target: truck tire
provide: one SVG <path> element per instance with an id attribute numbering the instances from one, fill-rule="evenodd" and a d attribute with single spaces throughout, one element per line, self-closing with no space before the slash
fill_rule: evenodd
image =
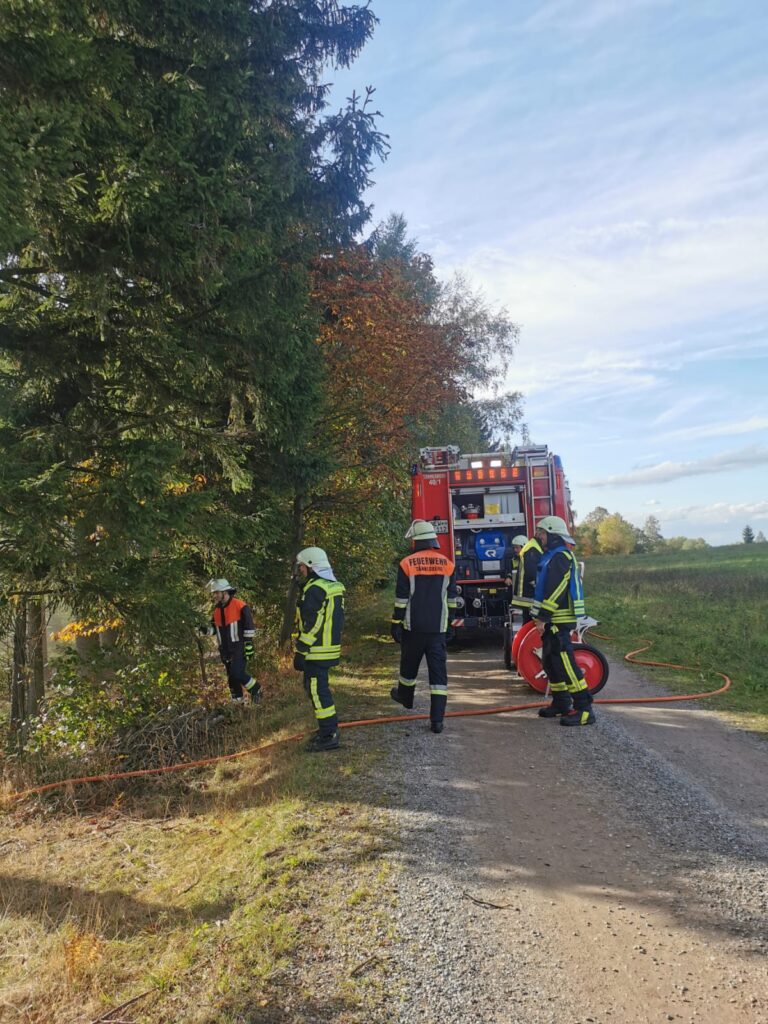
<path id="1" fill-rule="evenodd" d="M 509 671 L 513 671 L 515 667 L 512 656 L 512 636 L 509 623 L 505 623 L 503 630 L 503 648 L 504 666 Z"/>

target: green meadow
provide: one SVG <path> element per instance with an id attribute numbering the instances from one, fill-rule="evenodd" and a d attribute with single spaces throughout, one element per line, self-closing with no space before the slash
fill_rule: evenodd
<path id="1" fill-rule="evenodd" d="M 599 642 L 613 656 L 626 653 L 649 639 L 654 646 L 640 657 L 692 666 L 684 672 L 648 668 L 647 672 L 678 692 L 696 692 L 713 689 L 722 683 L 716 671 L 727 673 L 733 681 L 731 690 L 711 700 L 711 706 L 735 714 L 743 725 L 768 733 L 768 544 L 753 543 L 647 556 L 593 556 L 586 561 L 585 582 L 588 613 L 602 622 L 596 631 L 613 639 Z"/>

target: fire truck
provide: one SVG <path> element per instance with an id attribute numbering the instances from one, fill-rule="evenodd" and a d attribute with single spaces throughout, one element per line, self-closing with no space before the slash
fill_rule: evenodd
<path id="1" fill-rule="evenodd" d="M 548 514 L 560 516 L 572 530 L 573 522 L 570 493 L 560 457 L 543 445 L 519 446 L 508 452 L 462 454 L 457 446 L 421 448 L 419 462 L 412 465 L 412 516 L 433 523 L 441 549 L 456 565 L 458 615 L 463 618 L 462 634 L 467 638 L 492 631 L 504 633 L 504 662 L 510 670 L 515 664 L 534 689 L 546 690 L 546 680 L 539 661 L 540 649 L 534 634 L 521 625 L 520 611 L 510 607 L 506 577 L 514 576 L 512 539 L 518 535 L 533 536 L 535 523 Z M 573 637 L 577 644 L 577 659 L 593 692 L 598 692 L 607 681 L 608 667 L 601 653 L 583 642 L 583 634 L 597 620 L 585 618 L 578 623 Z"/>
<path id="2" fill-rule="evenodd" d="M 546 515 L 560 515 L 570 527 L 572 523 L 570 495 L 561 460 L 544 445 L 514 447 L 512 451 L 463 455 L 456 446 L 421 448 L 419 462 L 412 467 L 412 516 L 433 522 L 442 551 L 455 563 L 460 607 L 466 631 L 502 629 L 508 620 L 507 588 L 504 581 L 513 571 L 512 539 L 521 533 L 532 537 L 535 523 Z"/>

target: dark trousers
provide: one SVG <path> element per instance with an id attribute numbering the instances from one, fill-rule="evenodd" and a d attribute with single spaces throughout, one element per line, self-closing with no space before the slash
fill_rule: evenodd
<path id="1" fill-rule="evenodd" d="M 417 633 L 404 629 L 402 635 L 398 695 L 403 698 L 404 705 L 412 708 L 417 677 L 422 658 L 426 657 L 430 690 L 430 717 L 432 721 L 442 721 L 447 703 L 447 661 L 446 638 L 445 633 Z"/>
<path id="2" fill-rule="evenodd" d="M 233 698 L 241 698 L 243 694 L 243 689 L 252 679 L 248 671 L 242 644 L 236 646 L 232 646 L 221 656 L 226 669 L 230 691 Z"/>
<path id="3" fill-rule="evenodd" d="M 566 695 L 571 695 L 576 710 L 589 709 L 592 700 L 581 670 L 576 663 L 570 634 L 573 627 L 569 625 L 557 625 L 549 624 L 542 635 L 542 664 L 548 678 L 553 697 L 558 694 L 564 695 L 559 700 L 567 699 Z"/>
<path id="4" fill-rule="evenodd" d="M 338 718 L 331 689 L 329 683 L 329 665 L 319 662 L 305 661 L 303 681 L 305 690 L 312 703 L 320 734 L 329 735 L 335 732 L 338 727 Z"/>

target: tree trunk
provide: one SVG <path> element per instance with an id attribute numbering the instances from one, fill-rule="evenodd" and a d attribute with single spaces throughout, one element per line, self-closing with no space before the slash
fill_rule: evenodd
<path id="1" fill-rule="evenodd" d="M 26 717 L 27 677 L 27 614 L 26 599 L 20 597 L 14 620 L 13 647 L 13 655 L 11 677 L 11 732 L 21 734 L 20 742 L 23 747 L 24 738 L 23 734 Z"/>
<path id="2" fill-rule="evenodd" d="M 46 669 L 45 648 L 45 612 L 43 599 L 38 599 L 29 601 L 27 619 L 28 669 L 27 703 L 26 712 L 28 719 L 37 715 L 45 693 L 45 673 Z"/>
<path id="3" fill-rule="evenodd" d="M 285 645 L 290 640 L 294 622 L 296 604 L 298 596 L 298 583 L 292 573 L 285 600 L 282 625 L 279 639 L 280 645 Z M 295 496 L 293 506 L 293 526 L 291 538 L 292 544 L 292 552 L 297 553 L 303 545 L 305 526 L 306 494 L 300 493 Z"/>
<path id="4" fill-rule="evenodd" d="M 195 639 L 198 651 L 199 659 L 199 663 L 203 688 L 207 693 L 208 685 L 208 681 L 205 660 L 206 649 L 203 641 L 200 636 L 196 636 Z"/>

